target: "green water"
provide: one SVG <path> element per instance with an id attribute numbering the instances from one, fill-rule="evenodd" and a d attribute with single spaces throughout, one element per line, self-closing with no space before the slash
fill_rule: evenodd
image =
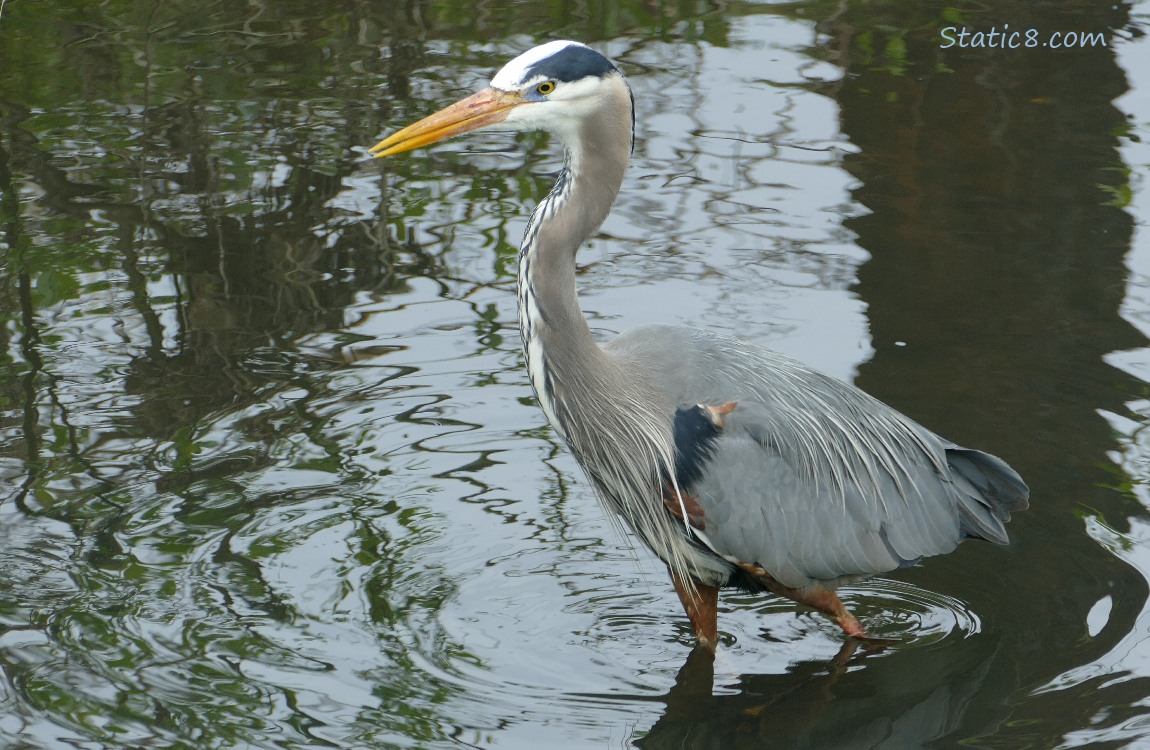
<path id="1" fill-rule="evenodd" d="M 1150 6 L 1059 3 L 956 7 L 899 3 L 315 2 L 7 2 L 0 10 L 0 742 L 13 748 L 382 748 L 697 747 L 701 748 L 1134 747 L 1150 740 L 1147 580 L 1150 576 L 1150 347 L 1150 195 L 1143 184 L 1150 159 Z M 514 262 L 527 211 L 549 188 L 562 158 L 544 135 L 473 137 L 375 164 L 363 158 L 380 136 L 476 89 L 513 54 L 552 37 L 585 40 L 612 56 L 628 74 L 637 101 L 636 151 L 616 211 L 580 256 L 583 307 L 602 336 L 654 320 L 707 326 L 780 350 L 858 384 L 944 435 L 1006 457 L 1032 484 L 1032 508 L 1011 523 L 1012 547 L 965 544 L 954 554 L 848 590 L 846 599 L 871 628 L 903 640 L 885 651 L 847 654 L 831 623 L 775 599 L 724 595 L 718 663 L 690 661 L 691 632 L 660 565 L 615 529 L 531 398 L 515 323 Z M 1104 33 L 1107 44 L 1075 49 L 941 48 L 941 27 L 989 28 Z"/>

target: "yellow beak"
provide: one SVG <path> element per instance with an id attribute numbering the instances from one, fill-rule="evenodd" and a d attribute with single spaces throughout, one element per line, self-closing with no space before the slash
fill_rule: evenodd
<path id="1" fill-rule="evenodd" d="M 499 122 L 505 119 L 512 108 L 525 102 L 519 93 L 502 91 L 489 87 L 447 107 L 442 110 L 400 130 L 376 144 L 370 151 L 376 159 L 415 149 Z"/>

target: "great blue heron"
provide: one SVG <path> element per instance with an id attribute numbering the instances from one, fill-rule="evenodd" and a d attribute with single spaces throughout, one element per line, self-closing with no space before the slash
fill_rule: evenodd
<path id="1" fill-rule="evenodd" d="M 1027 507 L 1029 488 L 1001 459 L 947 441 L 869 395 L 780 354 L 705 330 L 661 325 L 633 328 L 598 347 L 581 311 L 576 290 L 576 251 L 609 215 L 632 151 L 634 115 L 632 92 L 617 67 L 599 52 L 574 41 L 554 41 L 527 51 L 504 66 L 485 89 L 389 136 L 370 150 L 377 157 L 390 156 L 474 130 L 545 130 L 557 136 L 566 149 L 566 163 L 556 185 L 531 214 L 518 258 L 518 303 L 521 334 L 531 384 L 548 421 L 569 447 L 604 501 L 665 563 L 701 646 L 714 653 L 717 643 L 717 603 L 720 586 L 774 592 L 825 613 L 852 637 L 866 633 L 835 592 L 840 585 L 913 564 L 922 557 L 951 552 L 965 536 L 1006 544 L 1009 514 Z"/>

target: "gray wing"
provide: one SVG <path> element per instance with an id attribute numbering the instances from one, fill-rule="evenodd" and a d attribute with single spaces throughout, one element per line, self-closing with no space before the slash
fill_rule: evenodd
<path id="1" fill-rule="evenodd" d="M 609 349 L 645 368 L 657 358 L 659 378 L 654 385 L 678 408 L 736 403 L 700 459 L 693 486 L 686 488 L 704 512 L 702 536 L 711 550 L 729 560 L 759 565 L 785 586 L 833 585 L 908 565 L 922 557 L 950 552 L 964 537 L 973 536 L 1000 543 L 1009 541 L 1003 525 L 1013 511 L 1027 507 L 1028 488 L 1018 475 L 996 456 L 956 446 L 854 387 L 824 375 L 786 357 L 734 340 L 692 329 L 652 326 L 622 335 Z M 675 354 L 672 361 L 663 354 L 669 345 Z"/>

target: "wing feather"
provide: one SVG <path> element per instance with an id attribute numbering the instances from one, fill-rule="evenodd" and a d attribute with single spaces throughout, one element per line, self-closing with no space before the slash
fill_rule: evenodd
<path id="1" fill-rule="evenodd" d="M 696 329 L 653 326 L 619 336 L 610 348 L 657 364 L 666 398 L 676 405 L 735 403 L 692 490 L 705 514 L 708 547 L 726 559 L 759 564 L 784 585 L 801 588 L 817 584 L 831 586 L 915 563 L 919 558 L 949 552 L 967 535 L 1006 544 L 1005 521 L 1027 505 L 1028 487 L 1012 469 L 995 456 L 954 445 L 854 387 L 824 375 L 782 355 Z"/>

